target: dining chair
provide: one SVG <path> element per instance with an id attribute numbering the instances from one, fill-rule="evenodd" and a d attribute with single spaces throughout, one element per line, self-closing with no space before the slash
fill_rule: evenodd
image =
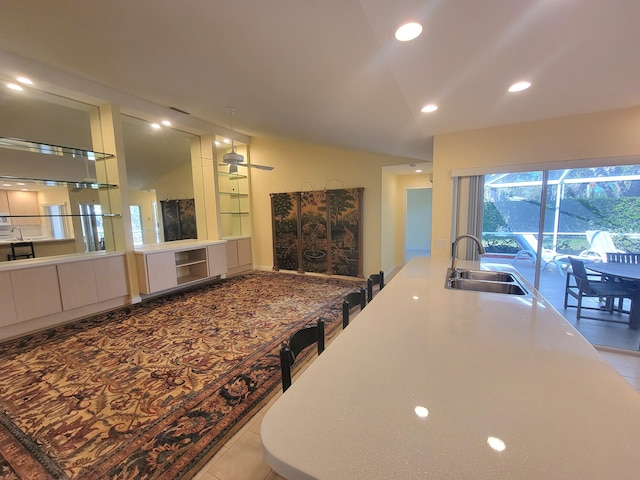
<path id="1" fill-rule="evenodd" d="M 15 260 L 29 258 L 35 258 L 34 243 L 32 242 L 11 242 L 11 252 L 8 256 L 8 260 Z"/>
<path id="2" fill-rule="evenodd" d="M 617 308 L 614 301 L 617 299 L 631 299 L 635 291 L 634 289 L 620 282 L 593 280 L 587 272 L 583 261 L 574 258 L 570 258 L 573 275 L 575 279 L 576 285 L 575 289 L 569 289 L 564 293 L 567 299 L 569 294 L 577 300 L 577 305 L 568 305 L 565 299 L 565 308 L 570 307 L 577 307 L 576 319 L 585 318 L 618 323 L 629 323 L 629 321 L 623 322 L 617 320 L 600 317 L 592 317 L 583 315 L 582 311 L 587 310 L 608 311 L 610 315 L 614 312 L 629 314 L 629 311 L 621 309 L 621 303 Z M 591 307 L 583 305 L 583 298 L 597 298 L 606 300 L 606 308 L 595 307 Z"/>
<path id="3" fill-rule="evenodd" d="M 365 308 L 367 300 L 366 295 L 364 288 L 361 288 L 359 291 L 353 292 L 346 295 L 343 304 L 343 329 L 347 327 L 349 323 L 350 319 L 351 312 L 357 308 L 361 310 Z"/>
<path id="4" fill-rule="evenodd" d="M 301 352 L 311 345 L 317 343 L 317 351 L 319 356 L 323 352 L 325 347 L 324 328 L 324 320 L 318 320 L 315 326 L 306 326 L 293 333 L 288 342 L 281 347 L 280 352 L 280 356 L 282 383 L 283 393 L 291 386 L 292 380 L 291 370 L 296 359 Z"/>
<path id="5" fill-rule="evenodd" d="M 374 286 L 378 285 L 379 287 L 378 292 L 384 287 L 384 273 L 385 272 L 381 271 L 377 274 L 371 274 L 367 281 L 367 288 L 368 298 L 367 302 L 371 302 L 374 295 Z"/>
<path id="6" fill-rule="evenodd" d="M 608 263 L 617 263 L 636 264 L 640 264 L 640 253 L 607 252 L 606 255 Z"/>

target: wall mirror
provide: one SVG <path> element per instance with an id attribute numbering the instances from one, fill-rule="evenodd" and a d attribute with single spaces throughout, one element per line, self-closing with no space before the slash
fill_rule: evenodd
<path id="1" fill-rule="evenodd" d="M 138 246 L 188 238 L 197 238 L 197 231 L 195 227 L 194 192 L 192 173 L 191 150 L 192 144 L 200 141 L 198 136 L 169 127 L 153 128 L 150 122 L 125 114 L 121 115 L 131 214 L 134 245 Z"/>
<path id="2" fill-rule="evenodd" d="M 12 215 L 22 214 L 11 218 L 10 225 L 4 225 L 0 230 L 0 260 L 7 260 L 4 250 L 9 250 L 11 242 L 21 238 L 35 242 L 36 257 L 107 249 L 105 239 L 113 238 L 113 230 L 110 219 L 102 215 L 110 213 L 108 194 L 101 193 L 97 188 L 84 188 L 65 180 L 94 182 L 105 162 L 96 155 L 70 154 L 68 149 L 58 149 L 59 146 L 103 153 L 102 138 L 96 138 L 100 129 L 92 129 L 92 122 L 99 118 L 98 107 L 82 102 L 26 86 L 21 92 L 4 88 L 0 89 L 0 137 L 23 139 L 32 142 L 29 151 L 1 148 L 2 162 L 0 169 L 0 209 Z M 57 155 L 64 150 L 64 155 Z"/>

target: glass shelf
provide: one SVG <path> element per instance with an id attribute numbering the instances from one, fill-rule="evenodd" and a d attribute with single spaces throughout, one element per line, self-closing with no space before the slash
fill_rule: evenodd
<path id="1" fill-rule="evenodd" d="M 76 181 L 58 180 L 52 180 L 31 178 L 27 178 L 7 176 L 0 176 L 0 182 L 25 182 L 30 184 L 50 187 L 67 186 L 82 189 L 103 189 L 118 188 L 118 185 L 112 184 L 105 184 L 86 181 L 80 182 Z"/>
<path id="2" fill-rule="evenodd" d="M 122 214 L 116 213 L 94 213 L 89 215 L 87 214 L 54 214 L 32 215 L 5 215 L 4 218 L 46 218 L 69 217 L 92 217 L 115 218 L 120 218 Z"/>
<path id="3" fill-rule="evenodd" d="M 229 192 L 222 192 L 222 191 L 218 193 L 222 195 L 227 195 L 233 197 L 247 197 L 249 196 L 248 193 Z"/>
<path id="4" fill-rule="evenodd" d="M 227 177 L 236 179 L 243 179 L 248 178 L 248 176 L 244 174 L 235 173 L 231 173 L 219 170 L 217 171 L 218 175 L 222 177 Z"/>
<path id="5" fill-rule="evenodd" d="M 10 137 L 0 137 L 0 148 L 12 149 L 50 155 L 63 156 L 79 157 L 91 160 L 101 160 L 114 157 L 114 155 L 106 153 L 87 150 L 82 149 L 49 144 Z"/>

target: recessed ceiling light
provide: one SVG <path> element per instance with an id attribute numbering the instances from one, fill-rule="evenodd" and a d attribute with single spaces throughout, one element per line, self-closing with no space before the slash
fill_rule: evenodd
<path id="1" fill-rule="evenodd" d="M 222 143 L 217 140 L 215 140 L 214 143 L 216 146 L 220 146 L 221 144 Z"/>
<path id="2" fill-rule="evenodd" d="M 160 124 L 156 123 L 151 123 L 151 127 L 155 129 L 159 129 L 161 128 Z"/>
<path id="3" fill-rule="evenodd" d="M 417 169 L 416 168 L 415 173 L 422 173 L 422 170 L 421 169 Z"/>
<path id="4" fill-rule="evenodd" d="M 508 90 L 510 92 L 519 92 L 528 89 L 531 85 L 531 83 L 527 81 L 520 81 L 511 85 Z"/>
<path id="5" fill-rule="evenodd" d="M 231 143 L 231 140 L 227 138 L 224 138 L 223 141 L 224 143 L 229 144 Z"/>
<path id="6" fill-rule="evenodd" d="M 168 120 L 164 120 L 161 123 L 163 124 L 161 125 L 168 126 L 166 127 L 171 126 L 171 122 Z"/>
<path id="7" fill-rule="evenodd" d="M 397 29 L 395 33 L 395 37 L 398 41 L 402 41 L 404 42 L 412 40 L 416 38 L 421 34 L 422 30 L 422 26 L 418 23 L 414 22 L 410 22 L 402 25 Z"/>
<path id="8" fill-rule="evenodd" d="M 424 106 L 423 106 L 421 110 L 421 112 L 425 113 L 429 113 L 434 112 L 438 109 L 438 106 L 434 104 L 428 104 Z"/>
<path id="9" fill-rule="evenodd" d="M 21 91 L 25 89 L 19 85 L 14 83 L 7 83 L 6 86 L 10 89 L 17 91 Z"/>
<path id="10" fill-rule="evenodd" d="M 33 83 L 29 78 L 25 77 L 17 77 L 16 80 L 21 83 L 24 84 L 29 85 L 33 85 Z"/>

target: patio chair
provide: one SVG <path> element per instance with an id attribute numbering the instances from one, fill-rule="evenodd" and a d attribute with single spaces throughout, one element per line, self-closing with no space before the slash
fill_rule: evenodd
<path id="1" fill-rule="evenodd" d="M 617 263 L 636 264 L 640 264 L 640 253 L 628 253 L 612 252 L 608 252 L 606 255 L 608 263 Z"/>
<path id="2" fill-rule="evenodd" d="M 290 338 L 289 342 L 281 347 L 280 355 L 282 382 L 283 393 L 290 387 L 292 382 L 291 369 L 298 355 L 306 348 L 317 342 L 317 351 L 319 356 L 324 350 L 325 345 L 324 338 L 324 321 L 318 320 L 316 325 L 303 327 L 294 333 Z"/>
<path id="3" fill-rule="evenodd" d="M 522 258 L 527 258 L 536 262 L 538 242 L 536 238 L 533 234 L 516 234 L 515 239 L 521 249 L 517 253 L 512 262 L 512 265 L 515 265 L 516 261 Z M 542 256 L 541 269 L 545 270 L 548 265 L 554 264 L 558 273 L 563 276 L 564 269 L 568 267 L 569 255 L 561 254 L 550 249 L 544 248 L 542 250 Z"/>
<path id="4" fill-rule="evenodd" d="M 577 288 L 567 289 L 565 295 L 565 308 L 569 307 L 573 307 L 577 308 L 576 319 L 585 318 L 604 321 L 629 324 L 629 320 L 625 321 L 620 321 L 612 318 L 596 317 L 583 315 L 582 310 L 608 311 L 610 315 L 615 312 L 628 314 L 630 312 L 615 306 L 615 299 L 631 299 L 635 293 L 634 289 L 620 282 L 600 281 L 594 280 L 588 274 L 582 261 L 575 258 L 570 258 L 570 261 Z M 584 298 L 596 298 L 606 300 L 606 307 L 591 307 L 583 305 Z M 569 295 L 577 299 L 577 305 L 568 305 L 566 299 Z"/>
<path id="5" fill-rule="evenodd" d="M 594 231 L 586 231 L 586 236 L 589 243 L 589 249 L 580 255 L 593 257 L 597 260 L 604 262 L 608 262 L 607 253 L 625 253 L 625 251 L 617 248 L 613 240 L 609 231 L 603 230 L 596 230 Z"/>

